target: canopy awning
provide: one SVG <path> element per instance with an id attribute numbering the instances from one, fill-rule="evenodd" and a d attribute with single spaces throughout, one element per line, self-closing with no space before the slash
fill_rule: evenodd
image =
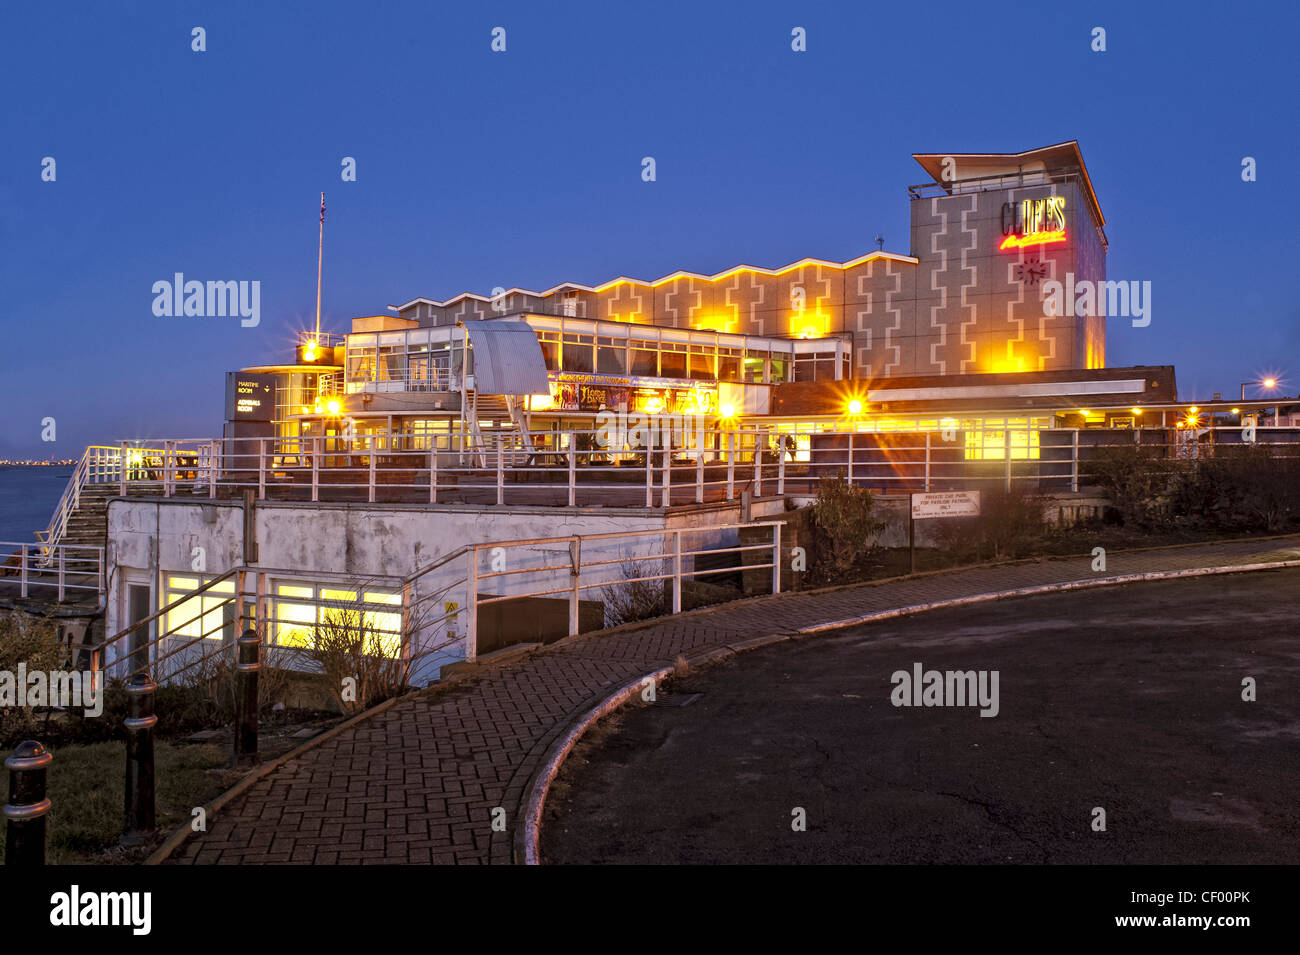
<path id="1" fill-rule="evenodd" d="M 526 322 L 512 320 L 482 320 L 465 322 L 473 353 L 475 390 L 481 394 L 506 395 L 550 395 L 550 384 L 543 354 L 534 331 Z"/>

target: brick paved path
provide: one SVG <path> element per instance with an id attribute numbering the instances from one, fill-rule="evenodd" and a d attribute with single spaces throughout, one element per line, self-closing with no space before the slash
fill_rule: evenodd
<path id="1" fill-rule="evenodd" d="M 564 643 L 486 672 L 469 682 L 431 692 L 420 692 L 280 767 L 213 816 L 207 833 L 196 834 L 172 855 L 175 862 L 235 864 L 282 863 L 509 863 L 526 787 L 557 735 L 615 688 L 676 659 L 760 635 L 793 630 L 891 608 L 1022 587 L 1132 573 L 1300 559 L 1300 537 L 1269 541 L 1219 544 L 1143 552 L 1110 552 L 1105 574 L 1093 574 L 1087 558 L 973 569 L 818 594 L 786 594 L 665 620 L 638 629 Z M 508 832 L 492 832 L 491 811 L 498 806 L 506 808 Z"/>

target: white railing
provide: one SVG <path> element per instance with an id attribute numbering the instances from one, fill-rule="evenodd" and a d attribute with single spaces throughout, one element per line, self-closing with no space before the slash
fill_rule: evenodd
<path id="1" fill-rule="evenodd" d="M 50 545 L 0 541 L 0 587 L 17 585 L 19 597 L 27 599 L 37 587 L 55 591 L 59 602 L 81 593 L 93 592 L 102 606 L 105 588 L 104 548 L 92 545 L 66 544 Z"/>
<path id="2" fill-rule="evenodd" d="M 53 513 L 50 524 L 45 531 L 36 531 L 36 537 L 46 545 L 60 543 L 72 515 L 80 504 L 82 488 L 89 484 L 98 484 L 118 481 L 120 477 L 121 448 L 102 446 L 91 446 L 86 449 L 78 463 Z"/>
<path id="3" fill-rule="evenodd" d="M 129 466 L 119 472 L 120 490 L 214 498 L 251 489 L 258 499 L 438 504 L 661 507 L 735 500 L 746 490 L 754 494 L 813 494 L 822 478 L 838 474 L 851 484 L 885 493 L 959 489 L 1023 483 L 1044 490 L 1078 491 L 1087 481 L 1088 461 L 1106 446 L 1135 445 L 1171 458 L 1194 459 L 1243 443 L 1242 428 L 1203 429 L 1198 436 L 1173 429 L 1034 429 L 871 432 L 863 430 L 788 431 L 750 427 L 688 430 L 650 447 L 602 447 L 603 432 L 484 431 L 480 439 L 462 449 L 448 432 L 348 436 L 170 441 L 153 450 L 125 448 Z M 1300 429 L 1257 428 L 1254 441 L 1284 457 L 1300 457 Z"/>

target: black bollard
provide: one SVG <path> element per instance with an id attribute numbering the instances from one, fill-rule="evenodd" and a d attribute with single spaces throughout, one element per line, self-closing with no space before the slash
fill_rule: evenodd
<path id="1" fill-rule="evenodd" d="M 10 773 L 9 802 L 2 808 L 7 824 L 5 865 L 13 867 L 29 868 L 45 865 L 46 816 L 52 804 L 46 796 L 46 771 L 54 756 L 38 741 L 27 740 L 20 743 L 4 764 Z"/>
<path id="2" fill-rule="evenodd" d="M 125 801 L 125 821 L 122 842 L 128 845 L 138 844 L 156 828 L 155 771 L 153 735 L 157 718 L 154 712 L 154 695 L 157 685 L 145 674 L 135 674 L 127 681 L 128 716 L 124 722 L 127 733 L 127 747 Z"/>
<path id="3" fill-rule="evenodd" d="M 238 660 L 236 670 L 236 723 L 234 739 L 233 766 L 254 765 L 258 759 L 258 672 L 260 668 L 260 641 L 255 630 L 249 628 L 238 638 Z"/>

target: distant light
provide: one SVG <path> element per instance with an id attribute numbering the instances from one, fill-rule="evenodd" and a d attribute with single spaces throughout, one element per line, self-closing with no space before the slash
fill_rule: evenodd
<path id="1" fill-rule="evenodd" d="M 310 409 L 306 406 L 301 406 L 301 414 L 305 415 L 310 413 Z"/>
<path id="2" fill-rule="evenodd" d="M 1189 417 L 1194 417 L 1199 411 L 1199 407 L 1193 406 L 1188 409 Z"/>
<path id="3" fill-rule="evenodd" d="M 340 405 L 337 399 L 330 399 L 327 404 L 326 407 L 330 415 L 337 415 L 340 409 Z"/>
<path id="4" fill-rule="evenodd" d="M 317 356 L 317 346 L 315 340 L 309 341 L 304 350 L 304 359 L 309 362 L 314 361 Z"/>
<path id="5" fill-rule="evenodd" d="M 1130 410 L 1135 415 L 1140 416 L 1142 413 L 1142 409 L 1135 407 Z"/>
<path id="6" fill-rule="evenodd" d="M 1276 387 L 1277 381 L 1273 378 L 1265 378 L 1262 382 L 1263 387 L 1271 389 Z"/>
<path id="7" fill-rule="evenodd" d="M 1180 421 L 1176 421 L 1176 427 L 1179 428 L 1183 428 L 1184 426 L 1184 422 Z"/>
<path id="8" fill-rule="evenodd" d="M 1086 417 L 1090 415 L 1092 411 L 1084 409 L 1086 410 L 1079 410 L 1079 414 Z"/>
<path id="9" fill-rule="evenodd" d="M 1234 414 L 1240 414 L 1240 409 L 1235 407 L 1231 409 L 1231 413 Z"/>
<path id="10" fill-rule="evenodd" d="M 721 405 L 720 411 L 723 418 L 730 418 L 734 417 L 735 410 L 733 405 L 729 403 Z"/>
<path id="11" fill-rule="evenodd" d="M 848 405 L 849 414 L 854 415 L 858 415 L 862 413 L 863 407 L 862 402 L 857 399 L 851 399 Z"/>

